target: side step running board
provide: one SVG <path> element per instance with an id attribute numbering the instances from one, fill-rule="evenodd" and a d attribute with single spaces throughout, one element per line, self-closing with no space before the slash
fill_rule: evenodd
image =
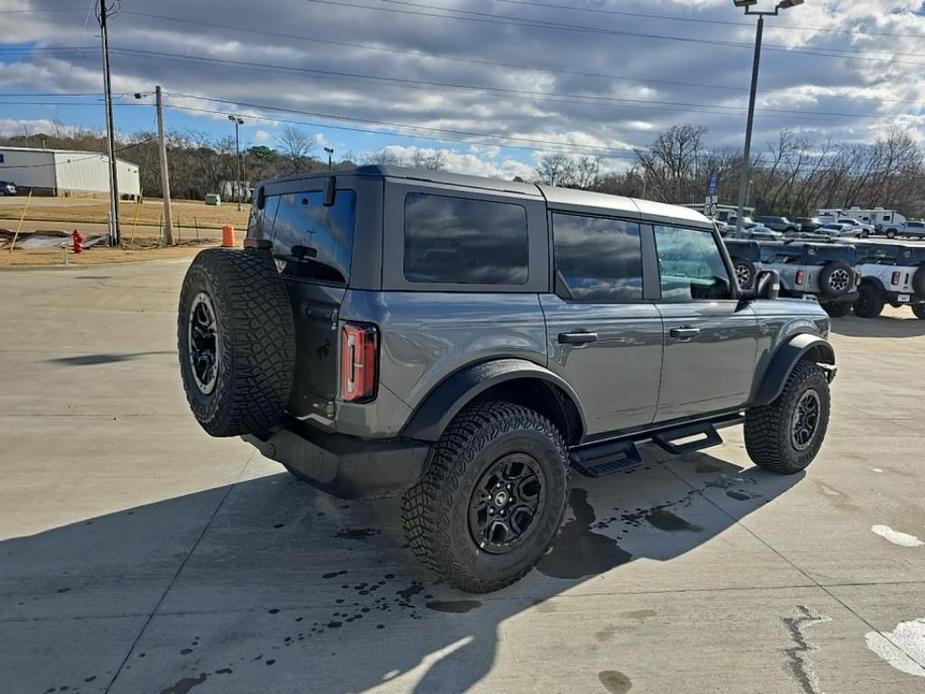
<path id="1" fill-rule="evenodd" d="M 681 455 L 722 444 L 723 440 L 712 424 L 697 423 L 660 432 L 652 437 L 653 442 L 669 453 L 676 455 Z M 682 443 L 675 442 L 693 437 L 698 437 L 693 440 Z"/>
<path id="2" fill-rule="evenodd" d="M 578 472 L 587 477 L 596 478 L 628 469 L 643 462 L 635 445 L 632 441 L 620 441 L 571 451 L 571 457 L 572 465 Z"/>

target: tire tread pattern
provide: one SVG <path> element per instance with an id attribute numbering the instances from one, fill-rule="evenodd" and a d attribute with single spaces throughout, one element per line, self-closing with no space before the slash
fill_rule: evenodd
<path id="1" fill-rule="evenodd" d="M 295 333 L 292 309 L 285 287 L 269 257 L 257 251 L 217 248 L 206 250 L 197 255 L 186 276 L 181 294 L 178 327 L 178 339 L 184 386 L 190 406 L 203 428 L 214 437 L 265 433 L 283 416 L 293 382 L 295 366 Z M 185 353 L 188 312 L 192 299 L 200 289 L 190 279 L 200 273 L 207 279 L 219 321 L 221 360 L 219 379 L 206 407 L 190 373 Z"/>
<path id="2" fill-rule="evenodd" d="M 473 576 L 451 553 L 450 518 L 463 473 L 472 460 L 488 442 L 517 430 L 530 429 L 551 439 L 561 454 L 561 470 L 565 477 L 565 489 L 568 489 L 570 472 L 566 445 L 559 430 L 547 418 L 526 407 L 508 402 L 488 401 L 465 408 L 453 421 L 433 448 L 428 468 L 420 482 L 408 490 L 402 497 L 402 528 L 412 551 L 423 564 L 450 584 L 468 592 L 479 593 L 494 591 L 516 582 L 532 568 L 532 564 L 517 573 L 495 581 L 486 581 Z M 560 509 L 555 509 L 558 528 L 564 509 L 564 497 Z M 537 561 L 549 545 L 537 554 Z"/>

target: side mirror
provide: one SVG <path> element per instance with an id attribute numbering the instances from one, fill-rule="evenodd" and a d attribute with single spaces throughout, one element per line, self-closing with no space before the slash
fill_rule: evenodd
<path id="1" fill-rule="evenodd" d="M 780 275 L 776 270 L 766 270 L 759 273 L 756 283 L 756 288 L 754 294 L 755 299 L 774 300 L 779 297 L 781 284 Z"/>

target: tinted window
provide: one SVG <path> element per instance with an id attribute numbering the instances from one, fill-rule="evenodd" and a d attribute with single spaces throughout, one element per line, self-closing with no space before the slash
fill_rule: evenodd
<path id="1" fill-rule="evenodd" d="M 263 208 L 259 209 L 256 204 L 252 205 L 248 227 L 248 235 L 254 238 L 269 238 L 271 233 L 279 202 L 279 195 L 265 198 L 265 203 Z"/>
<path id="2" fill-rule="evenodd" d="M 405 199 L 404 277 L 412 282 L 471 284 L 524 284 L 528 277 L 528 241 L 526 209 L 519 205 L 410 192 Z"/>
<path id="3" fill-rule="evenodd" d="M 731 299 L 731 283 L 719 249 L 710 231 L 672 227 L 655 226 L 656 243 L 661 275 L 662 300 L 669 302 L 680 302 L 698 300 Z"/>
<path id="4" fill-rule="evenodd" d="M 346 283 L 349 277 L 352 253 L 355 221 L 356 196 L 354 191 L 338 189 L 333 207 L 323 207 L 324 192 L 318 191 L 267 197 L 266 210 L 272 209 L 274 197 L 278 206 L 272 230 L 273 253 L 284 274 L 310 279 L 339 283 Z M 265 234 L 268 224 L 264 228 Z"/>
<path id="5" fill-rule="evenodd" d="M 554 249 L 557 280 L 566 286 L 566 297 L 579 301 L 615 302 L 638 301 L 642 299 L 642 266 L 639 224 L 610 219 L 561 214 L 554 214 L 553 219 Z"/>

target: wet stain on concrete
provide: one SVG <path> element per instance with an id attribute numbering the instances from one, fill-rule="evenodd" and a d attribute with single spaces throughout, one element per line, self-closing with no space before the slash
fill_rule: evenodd
<path id="1" fill-rule="evenodd" d="M 324 579 L 331 579 L 339 576 L 346 575 L 348 572 L 345 570 L 341 570 L 339 571 L 331 572 L 323 574 L 322 577 Z"/>
<path id="2" fill-rule="evenodd" d="M 452 601 L 430 601 L 424 604 L 428 608 L 437 611 L 453 613 L 466 613 L 481 606 L 482 602 L 475 600 L 456 600 Z"/>
<path id="3" fill-rule="evenodd" d="M 420 593 L 424 590 L 424 586 L 422 583 L 414 582 L 409 587 L 395 592 L 406 602 L 410 600 L 414 596 Z"/>
<path id="4" fill-rule="evenodd" d="M 726 495 L 731 498 L 742 501 L 746 501 L 754 498 L 749 494 L 733 490 L 727 490 Z"/>
<path id="5" fill-rule="evenodd" d="M 616 634 L 619 628 L 617 624 L 611 624 L 597 631 L 594 635 L 597 640 L 601 642 L 605 642 L 611 640 Z"/>
<path id="6" fill-rule="evenodd" d="M 645 520 L 654 527 L 660 530 L 672 532 L 685 531 L 690 531 L 695 532 L 701 530 L 701 528 L 687 521 L 664 508 L 656 508 L 651 511 L 645 516 Z"/>
<path id="7" fill-rule="evenodd" d="M 198 677 L 185 677 L 179 680 L 171 686 L 161 690 L 160 694 L 187 694 L 195 687 L 204 683 L 208 677 L 207 673 L 202 672 Z"/>
<path id="8" fill-rule="evenodd" d="M 356 540 L 361 541 L 380 534 L 380 530 L 372 528 L 354 528 L 350 529 L 346 529 L 336 532 L 334 536 L 341 539 Z"/>
<path id="9" fill-rule="evenodd" d="M 598 679 L 607 691 L 611 694 L 626 694 L 632 687 L 632 682 L 630 678 L 623 673 L 618 671 L 603 671 L 598 673 Z"/>
<path id="10" fill-rule="evenodd" d="M 696 473 L 701 474 L 710 474 L 720 472 L 722 471 L 722 468 L 718 466 L 707 464 L 700 464 L 695 470 Z"/>
<path id="11" fill-rule="evenodd" d="M 571 491 L 569 502 L 575 517 L 563 525 L 549 553 L 542 558 L 536 568 L 546 576 L 565 579 L 577 579 L 602 573 L 628 562 L 632 559 L 632 555 L 619 547 L 618 543 L 612 538 L 598 533 L 592 532 L 591 528 L 596 519 L 593 508 L 587 498 L 587 490 L 575 488 Z"/>
<path id="12" fill-rule="evenodd" d="M 641 621 L 657 616 L 656 610 L 652 609 L 641 609 L 639 610 L 634 610 L 622 612 L 621 611 L 620 616 Z"/>

